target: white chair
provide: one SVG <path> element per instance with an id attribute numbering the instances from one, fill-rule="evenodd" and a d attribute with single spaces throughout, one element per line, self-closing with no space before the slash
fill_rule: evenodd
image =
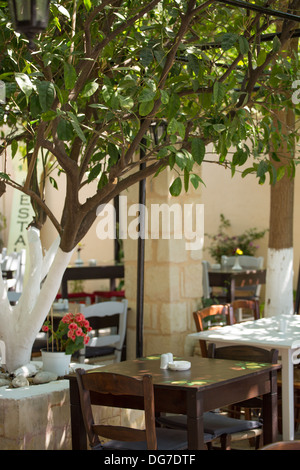
<path id="1" fill-rule="evenodd" d="M 264 257 L 257 257 L 245 255 L 239 255 L 239 263 L 242 268 L 249 269 L 263 269 Z M 245 291 L 251 294 L 245 297 L 250 298 L 259 298 L 261 289 L 261 284 L 253 287 L 250 286 L 240 287 L 236 291 Z M 224 255 L 221 258 L 221 262 L 222 266 L 231 267 L 233 266 L 236 258 L 234 255 L 229 257 Z M 236 297 L 239 298 L 238 294 Z"/>
<path id="2" fill-rule="evenodd" d="M 10 301 L 15 302 L 19 299 L 23 289 L 23 285 L 25 269 L 26 257 L 26 251 L 27 250 L 23 249 L 18 252 L 14 252 L 8 255 L 6 253 L 6 249 L 4 249 L 2 253 L 1 266 L 2 272 L 9 271 L 13 271 L 13 278 L 9 279 L 5 281 L 9 293 L 8 297 Z"/>
<path id="3" fill-rule="evenodd" d="M 109 301 L 97 303 L 87 306 L 80 304 L 80 312 L 89 320 L 90 324 L 93 329 L 90 341 L 79 353 L 79 362 L 85 362 L 85 360 L 92 362 L 89 358 L 94 357 L 101 357 L 113 354 L 113 362 L 120 362 L 126 334 L 128 300 L 124 299 L 120 301 Z M 116 315 L 118 316 L 117 326 L 116 324 Z M 117 329 L 116 333 L 113 329 Z"/>

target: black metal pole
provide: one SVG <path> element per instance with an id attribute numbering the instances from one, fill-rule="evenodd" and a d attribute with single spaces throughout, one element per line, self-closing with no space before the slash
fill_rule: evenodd
<path id="1" fill-rule="evenodd" d="M 138 239 L 137 268 L 137 287 L 136 310 L 136 357 L 143 357 L 143 336 L 144 314 L 144 273 L 145 251 L 145 213 L 142 209 L 140 212 L 140 220 L 139 227 L 140 235 Z M 144 179 L 139 182 L 139 205 L 145 207 L 146 201 L 146 180 Z M 140 159 L 143 158 L 145 153 L 143 147 L 145 144 L 145 139 L 141 140 L 142 147 L 140 151 Z M 145 163 L 141 163 L 140 166 L 141 170 L 145 168 Z"/>
<path id="2" fill-rule="evenodd" d="M 249 3 L 241 0 L 217 0 L 218 2 L 243 8 L 255 11 L 266 14 L 270 16 L 273 16 L 289 20 L 300 22 L 300 16 L 285 12 L 274 10 L 268 7 L 257 5 L 253 3 Z"/>

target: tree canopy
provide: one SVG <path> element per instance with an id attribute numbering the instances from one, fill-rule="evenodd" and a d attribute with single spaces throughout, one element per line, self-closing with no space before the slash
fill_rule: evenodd
<path id="1" fill-rule="evenodd" d="M 0 108 L 1 140 L 2 159 L 1 182 L 17 188 L 31 196 L 35 214 L 35 223 L 39 228 L 49 216 L 61 238 L 61 249 L 69 252 L 86 233 L 96 217 L 96 210 L 99 205 L 108 202 L 121 192 L 142 179 L 168 168 L 175 172 L 170 191 L 175 197 L 191 185 L 196 188 L 202 183 L 198 166 L 209 160 L 206 154 L 206 144 L 212 144 L 221 164 L 231 169 L 232 174 L 242 169 L 242 177 L 254 172 L 261 184 L 269 177 L 271 184 L 287 173 L 293 176 L 297 162 L 295 155 L 295 134 L 293 129 L 285 136 L 291 159 L 280 166 L 280 121 L 274 126 L 274 112 L 292 107 L 298 116 L 299 108 L 300 73 L 297 48 L 294 54 L 286 54 L 293 36 L 297 36 L 299 23 L 295 20 L 214 1 L 151 0 L 66 0 L 52 2 L 48 30 L 35 39 L 35 50 L 29 51 L 27 38 L 13 30 L 5 1 L 0 3 L 1 79 L 5 86 L 5 101 Z M 44 197 L 44 183 L 46 176 L 56 188 L 60 186 L 55 170 L 65 174 L 67 182 L 63 213 L 60 220 L 51 212 Z M 14 158 L 21 153 L 27 164 L 27 178 L 23 186 L 14 181 L 6 169 L 7 147 Z M 82 203 L 79 198 L 81 188 L 97 179 L 97 191 Z M 256 5 L 267 6 L 273 10 L 282 10 L 282 2 L 276 1 L 257 1 Z M 300 0 L 293 0 L 284 10 L 296 15 L 300 12 Z M 38 159 L 43 165 L 43 177 L 39 182 L 36 167 Z"/>

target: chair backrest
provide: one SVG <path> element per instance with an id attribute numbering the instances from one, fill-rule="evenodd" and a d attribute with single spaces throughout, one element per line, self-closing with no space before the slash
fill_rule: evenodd
<path id="1" fill-rule="evenodd" d="M 261 269 L 263 268 L 264 258 L 262 257 L 257 257 L 245 255 L 239 255 L 239 263 L 241 267 L 246 268 Z M 229 267 L 233 266 L 235 262 L 236 258 L 235 256 L 228 256 L 222 255 L 221 260 L 222 266 L 225 265 Z"/>
<path id="2" fill-rule="evenodd" d="M 278 350 L 276 349 L 268 350 L 248 345 L 238 345 L 228 346 L 216 348 L 216 346 L 213 342 L 208 345 L 208 358 L 220 359 L 235 360 L 256 362 L 261 363 L 265 363 L 276 364 L 278 361 Z"/>
<path id="3" fill-rule="evenodd" d="M 211 297 L 211 288 L 209 282 L 209 278 L 208 271 L 210 267 L 210 263 L 208 261 L 202 260 L 202 294 L 205 299 Z"/>
<path id="4" fill-rule="evenodd" d="M 203 309 L 193 312 L 193 316 L 195 323 L 197 332 L 203 331 L 206 329 L 210 329 L 223 326 L 226 324 L 231 326 L 234 322 L 233 311 L 231 305 L 212 305 Z M 201 353 L 203 357 L 207 357 L 207 348 L 205 340 L 199 340 L 200 344 Z"/>
<path id="5" fill-rule="evenodd" d="M 116 362 L 120 362 L 126 333 L 127 318 L 128 300 L 123 298 L 121 301 L 111 301 L 101 302 L 87 306 L 80 304 L 80 312 L 84 314 L 87 319 L 88 319 L 93 330 L 100 330 L 98 329 L 109 327 L 115 323 L 115 316 L 118 316 L 117 332 L 112 331 L 108 334 L 91 337 L 91 338 L 84 350 L 80 351 L 80 356 L 84 358 L 86 347 L 93 348 L 106 347 L 108 346 L 113 347 Z M 109 320 L 112 320 L 111 324 Z"/>
<path id="6" fill-rule="evenodd" d="M 252 269 L 263 269 L 264 257 L 257 257 L 245 255 L 239 255 L 239 263 L 241 267 L 247 269 L 247 268 Z M 254 286 L 249 286 L 239 287 L 238 290 L 242 291 L 246 291 L 251 292 L 252 296 L 259 297 L 261 289 L 261 285 L 259 284 Z M 233 266 L 236 259 L 235 255 L 230 257 L 223 255 L 221 259 L 222 265 L 229 267 Z"/>
<path id="7" fill-rule="evenodd" d="M 259 301 L 257 299 L 253 300 L 247 300 L 240 299 L 234 301 L 230 304 L 233 310 L 234 316 L 234 321 L 236 322 L 240 322 L 244 320 L 258 320 L 260 317 Z M 243 313 L 246 311 L 246 312 L 247 317 L 243 317 Z"/>
<path id="8" fill-rule="evenodd" d="M 7 288 L 12 289 L 16 292 L 22 293 L 25 270 L 26 258 L 26 251 L 27 250 L 23 249 L 18 252 L 14 252 L 7 255 L 6 252 L 2 259 L 1 266 L 2 271 L 13 271 L 13 278 L 6 281 Z"/>
<path id="9" fill-rule="evenodd" d="M 104 372 L 87 372 L 82 369 L 77 369 L 76 374 L 80 397 L 81 408 L 84 422 L 90 445 L 93 448 L 100 446 L 99 436 L 104 438 L 122 441 L 131 441 L 135 442 L 142 441 L 147 441 L 147 450 L 157 450 L 157 442 L 155 426 L 155 417 L 154 394 L 152 381 L 152 377 L 148 375 L 134 378 L 112 373 Z M 108 393 L 112 395 L 127 395 L 132 396 L 133 400 L 143 398 L 145 417 L 145 429 L 138 429 L 131 427 L 119 426 L 113 425 L 95 424 L 94 419 L 90 396 L 90 392 L 103 393 Z"/>

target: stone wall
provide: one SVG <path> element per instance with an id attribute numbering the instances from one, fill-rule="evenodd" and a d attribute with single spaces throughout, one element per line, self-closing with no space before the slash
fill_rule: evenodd
<path id="1" fill-rule="evenodd" d="M 69 387 L 69 380 L 62 380 L 45 384 L 13 389 L 0 388 L 0 450 L 72 450 L 71 433 Z M 138 427 L 143 425 L 143 412 L 132 410 L 122 410 L 117 408 L 101 407 L 101 423 L 111 423 L 130 425 Z M 99 416 L 100 407 L 95 407 L 95 417 Z"/>
<path id="2" fill-rule="evenodd" d="M 194 321 L 191 313 L 201 305 L 202 287 L 202 269 L 201 260 L 203 256 L 202 250 L 186 250 L 186 239 L 176 239 L 171 221 L 170 239 L 163 239 L 161 231 L 157 240 L 150 237 L 145 240 L 145 280 L 144 303 L 144 341 L 143 355 L 170 352 L 177 355 L 183 355 L 185 338 L 188 333 L 195 331 Z M 130 311 L 128 317 L 127 342 L 127 358 L 134 358 L 136 354 L 136 302 L 137 280 L 137 241 L 128 237 L 124 242 L 125 264 L 125 283 L 126 297 L 129 301 Z M 151 179 L 147 182 L 146 203 L 148 214 L 148 233 L 151 229 L 150 222 L 151 204 L 180 204 L 183 210 L 185 204 L 201 204 L 201 189 L 195 190 L 191 188 L 188 194 L 184 193 L 179 198 L 171 197 L 168 193 L 168 188 L 171 182 L 170 172 L 166 171 L 157 177 Z M 126 193 L 129 205 L 138 202 L 138 185 Z"/>

